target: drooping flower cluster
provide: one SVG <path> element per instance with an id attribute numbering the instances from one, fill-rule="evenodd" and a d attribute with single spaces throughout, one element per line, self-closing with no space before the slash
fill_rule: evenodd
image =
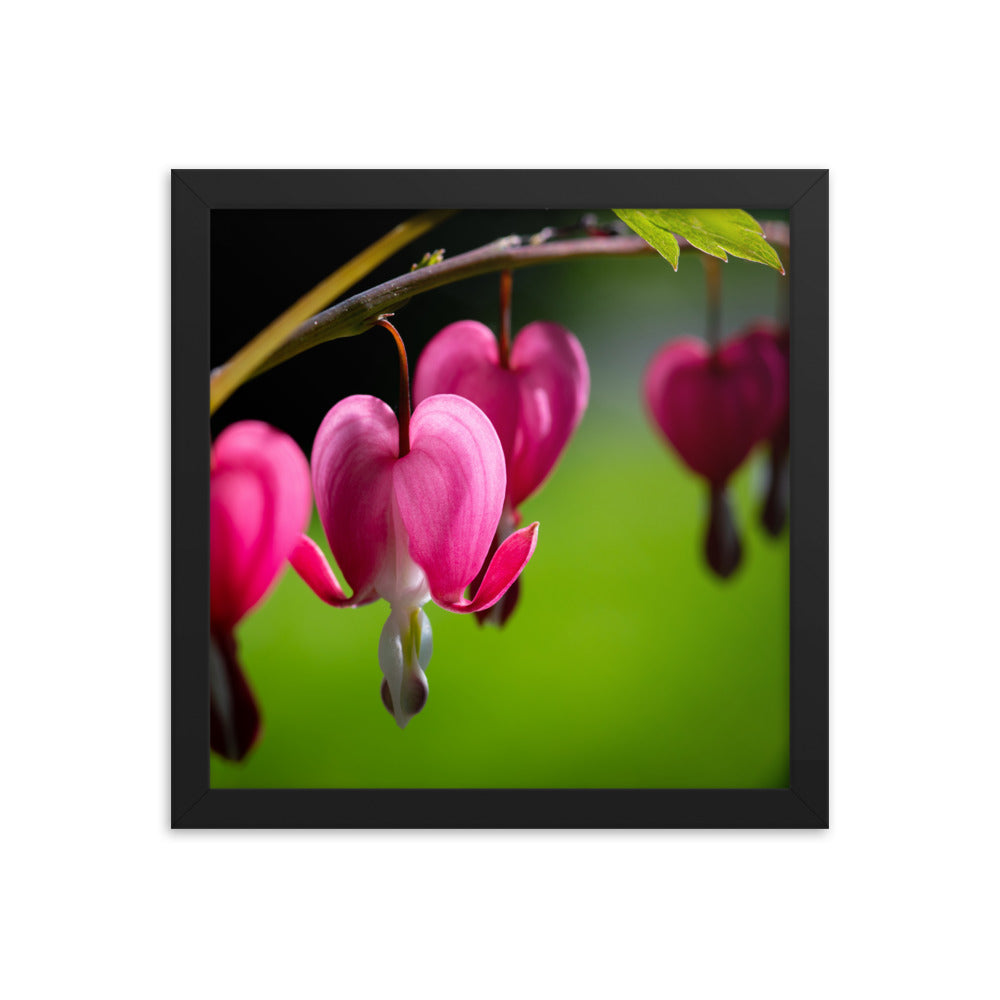
<path id="1" fill-rule="evenodd" d="M 394 335 L 400 354 L 399 416 L 375 396 L 354 395 L 334 404 L 318 428 L 309 464 L 291 438 L 262 423 L 244 421 L 225 430 L 212 452 L 211 629 L 211 746 L 230 759 L 242 759 L 257 738 L 261 716 L 237 658 L 234 626 L 268 593 L 287 559 L 314 593 L 333 607 L 356 607 L 384 598 L 390 609 L 377 644 L 382 701 L 401 729 L 426 706 L 433 635 L 424 607 L 430 600 L 448 610 L 504 625 L 518 601 L 519 578 L 537 546 L 538 523 L 521 528 L 520 506 L 548 479 L 589 404 L 590 375 L 583 350 L 572 333 L 555 323 L 533 322 L 509 338 L 509 273 L 501 285 L 502 321 L 499 341 L 485 324 L 469 320 L 449 324 L 432 339 L 420 357 L 413 386 L 417 405 L 411 415 L 406 354 L 399 334 L 383 316 L 377 322 Z M 788 333 L 762 320 L 715 350 L 693 337 L 676 340 L 657 353 L 645 374 L 644 393 L 651 418 L 683 461 L 708 483 L 711 508 L 704 549 L 709 566 L 722 577 L 733 574 L 743 550 L 726 494 L 729 479 L 760 441 L 771 442 L 771 478 L 762 518 L 773 534 L 781 530 L 787 509 L 786 464 L 788 448 Z M 329 547 L 350 592 L 345 592 L 321 548 L 303 533 L 310 515 L 310 485 Z"/>
<path id="2" fill-rule="evenodd" d="M 264 598 L 277 579 L 309 518 L 311 503 L 308 463 L 291 437 L 260 421 L 244 421 L 227 427 L 214 443 L 211 454 L 210 491 L 210 746 L 216 753 L 233 760 L 243 759 L 257 738 L 261 720 L 255 699 L 238 660 L 234 629 L 244 616 Z"/>
<path id="3" fill-rule="evenodd" d="M 645 399 L 653 421 L 688 467 L 709 484 L 710 510 L 704 553 L 710 566 L 719 576 L 729 577 L 741 562 L 742 548 L 727 496 L 727 482 L 757 444 L 777 433 L 788 412 L 788 365 L 775 339 L 762 324 L 756 324 L 714 351 L 698 338 L 684 337 L 670 342 L 655 355 L 647 370 L 644 383 Z"/>
<path id="4" fill-rule="evenodd" d="M 402 729 L 425 706 L 428 690 L 426 675 L 434 641 L 424 606 L 429 600 L 458 613 L 485 613 L 504 598 L 533 554 L 539 524 L 517 530 L 518 506 L 547 477 L 585 408 L 590 380 L 582 352 L 573 335 L 553 324 L 532 324 L 518 337 L 510 366 L 480 365 L 466 382 L 448 366 L 461 353 L 449 330 L 489 361 L 482 333 L 496 346 L 490 331 L 455 324 L 436 340 L 420 379 L 420 401 L 411 415 L 406 357 L 398 331 L 384 318 L 378 321 L 394 335 L 400 354 L 400 417 L 379 399 L 357 395 L 338 402 L 322 421 L 313 445 L 311 478 L 319 515 L 333 555 L 352 593 L 345 593 L 321 549 L 303 532 L 309 513 L 309 471 L 301 452 L 287 437 L 262 424 L 235 425 L 221 435 L 213 453 L 212 621 L 213 647 L 212 747 L 225 755 L 239 760 L 254 742 L 260 724 L 256 705 L 235 656 L 234 624 L 263 596 L 287 558 L 314 593 L 334 607 L 355 607 L 382 598 L 391 606 L 378 643 L 382 701 Z M 488 415 L 465 395 L 435 389 L 450 378 L 470 392 L 492 385 L 496 397 L 488 403 L 508 448 Z"/>
<path id="5" fill-rule="evenodd" d="M 500 440 L 506 469 L 506 486 L 502 513 L 493 544 L 476 580 L 481 580 L 489 559 L 522 520 L 518 507 L 539 489 L 552 471 L 582 417 L 588 403 L 590 380 L 585 355 L 576 337 L 559 324 L 538 321 L 528 324 L 516 335 L 508 352 L 505 337 L 499 343 L 491 330 L 480 322 L 469 320 L 449 324 L 432 339 L 421 354 L 415 374 L 414 396 L 418 403 L 438 393 L 453 393 L 471 400 L 488 416 Z M 491 610 L 477 613 L 479 618 L 503 625 L 515 608 L 519 593 L 519 580 Z"/>

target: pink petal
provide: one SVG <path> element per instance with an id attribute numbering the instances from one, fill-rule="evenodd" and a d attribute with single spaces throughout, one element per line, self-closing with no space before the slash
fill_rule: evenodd
<path id="1" fill-rule="evenodd" d="M 330 410 L 318 430 L 312 453 L 312 476 L 317 508 L 332 554 L 354 594 L 350 604 L 360 604 L 373 600 L 375 581 L 387 553 L 393 468 L 398 455 L 398 422 L 391 409 L 382 401 L 372 396 L 356 395 L 341 401 Z M 302 561 L 310 575 L 301 574 L 312 588 L 314 580 L 339 602 L 322 573 L 300 550 L 296 561 Z"/>
<path id="2" fill-rule="evenodd" d="M 539 321 L 527 325 L 515 337 L 511 352 L 511 369 L 518 377 L 520 412 L 517 437 L 508 464 L 508 491 L 512 506 L 517 507 L 539 488 L 552 470 L 585 411 L 589 397 L 589 371 L 582 347 L 572 333 L 557 324 Z"/>
<path id="3" fill-rule="evenodd" d="M 503 505 L 506 480 L 503 453 L 497 434 L 486 415 L 470 401 L 456 395 L 434 395 L 417 405 L 410 424 L 410 453 L 396 462 L 392 478 L 398 509 L 409 540 L 410 556 L 425 572 L 434 600 L 439 604 L 457 601 L 482 565 L 497 527 Z"/>
<path id="4" fill-rule="evenodd" d="M 584 412 L 589 396 L 589 373 L 582 348 L 572 333 L 555 323 L 537 322 L 525 326 L 513 340 L 510 370 L 500 369 L 497 340 L 489 329 L 476 321 L 461 321 L 447 326 L 431 340 L 419 358 L 414 387 L 414 396 L 418 402 L 435 393 L 455 393 L 471 400 L 487 414 L 498 433 L 506 460 L 508 497 L 515 507 L 536 491 L 552 470 Z"/>
<path id="5" fill-rule="evenodd" d="M 434 394 L 456 394 L 472 401 L 489 417 L 498 435 L 507 458 L 513 454 L 520 411 L 518 379 L 514 372 L 499 368 L 499 354 L 497 341 L 492 331 L 481 323 L 472 320 L 455 322 L 444 328 L 431 340 L 420 355 L 414 379 L 414 400 L 417 404 Z"/>
<path id="6" fill-rule="evenodd" d="M 302 534 L 290 556 L 290 562 L 296 572 L 317 596 L 326 603 L 339 607 L 354 607 L 369 603 L 377 598 L 374 592 L 359 596 L 349 597 L 345 594 L 320 547 L 308 536 Z"/>
<path id="7" fill-rule="evenodd" d="M 731 394 L 738 398 L 751 425 L 754 439 L 753 444 L 766 438 L 779 416 L 777 409 L 783 409 L 784 386 L 779 383 L 783 372 L 782 358 L 776 344 L 769 341 L 761 343 L 759 339 L 750 340 L 744 337 L 725 344 L 719 352 L 719 359 L 730 376 L 732 383 Z"/>
<path id="8" fill-rule="evenodd" d="M 477 321 L 466 320 L 452 323 L 444 328 L 431 339 L 421 353 L 414 378 L 413 395 L 418 403 L 429 396 L 439 394 L 460 394 L 455 389 L 468 371 L 483 367 L 499 367 L 499 352 L 496 338 L 489 328 Z"/>
<path id="9" fill-rule="evenodd" d="M 770 409 L 771 391 L 771 373 L 752 348 L 738 341 L 723 346 L 714 356 L 703 342 L 694 338 L 682 338 L 667 345 L 654 357 L 645 379 L 646 400 L 654 420 L 687 465 L 716 485 L 721 485 L 742 462 L 759 438 Z"/>
<path id="10" fill-rule="evenodd" d="M 311 506 L 308 465 L 300 449 L 288 435 L 260 421 L 245 421 L 228 426 L 213 444 L 210 486 L 210 583 L 212 628 L 221 634 L 230 630 L 264 596 L 275 580 L 308 520 Z"/>
<path id="11" fill-rule="evenodd" d="M 513 534 L 500 546 L 489 565 L 482 583 L 473 598 L 445 601 L 435 598 L 436 603 L 450 611 L 468 613 L 486 610 L 499 601 L 515 582 L 533 554 L 537 541 L 538 521 Z"/>
<path id="12" fill-rule="evenodd" d="M 755 351 L 767 367 L 771 378 L 771 406 L 764 420 L 760 435 L 762 439 L 774 437 L 780 433 L 783 422 L 787 420 L 789 403 L 789 360 L 787 352 L 787 342 L 782 339 L 784 330 L 771 320 L 758 320 L 744 330 L 741 339 Z"/>

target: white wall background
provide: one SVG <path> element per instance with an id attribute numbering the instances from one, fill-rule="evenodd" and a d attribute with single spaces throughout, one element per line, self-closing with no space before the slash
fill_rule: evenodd
<path id="1" fill-rule="evenodd" d="M 2 991 L 9 997 L 373 997 L 377 996 L 976 997 L 995 989 L 997 647 L 996 435 L 995 89 L 991 36 L 968 1 L 931 15 L 893 5 L 697 4 L 556 8 L 514 0 L 502 6 L 178 3 L 159 7 L 109 2 L 22 4 L 6 11 L 0 62 L 3 104 L 0 402 L 3 430 L 3 651 L 0 740 L 3 764 Z M 168 826 L 168 169 L 172 166 L 832 167 L 832 484 L 833 830 L 828 833 L 169 833 Z"/>

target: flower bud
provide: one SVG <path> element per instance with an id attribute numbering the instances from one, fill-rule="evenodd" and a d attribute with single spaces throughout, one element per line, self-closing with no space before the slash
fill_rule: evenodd
<path id="1" fill-rule="evenodd" d="M 428 695 L 428 686 L 425 674 L 433 649 L 433 640 L 429 619 L 421 608 L 403 609 L 394 607 L 382 630 L 379 642 L 379 661 L 384 677 L 380 690 L 383 703 L 401 728 L 405 728 L 411 718 L 424 708 Z"/>
<path id="2" fill-rule="evenodd" d="M 231 632 L 212 636 L 210 640 L 209 665 L 210 699 L 210 746 L 213 751 L 232 761 L 239 761 L 246 755 L 257 739 L 260 729 L 260 714 L 252 691 L 239 665 L 235 638 Z"/>
<path id="3" fill-rule="evenodd" d="M 713 571 L 722 578 L 728 578 L 736 569 L 742 560 L 742 547 L 731 509 L 727 492 L 724 488 L 712 487 L 710 495 L 710 513 L 704 548 L 706 560 Z"/>

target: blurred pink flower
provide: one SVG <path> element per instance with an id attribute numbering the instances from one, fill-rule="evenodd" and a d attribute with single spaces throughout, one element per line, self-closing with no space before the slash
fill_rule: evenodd
<path id="1" fill-rule="evenodd" d="M 771 419 L 764 436 L 769 442 L 768 471 L 765 498 L 760 513 L 761 522 L 769 533 L 775 537 L 781 534 L 787 519 L 789 493 L 788 470 L 788 456 L 790 437 L 789 406 L 790 342 L 788 324 L 781 325 L 772 320 L 762 319 L 754 322 L 744 329 L 741 337 L 773 368 L 777 375 Z"/>
<path id="2" fill-rule="evenodd" d="M 507 362 L 493 332 L 481 323 L 467 319 L 446 326 L 429 342 L 419 358 L 414 379 L 414 397 L 418 402 L 438 393 L 454 393 L 473 401 L 490 419 L 502 445 L 507 477 L 505 500 L 493 551 L 501 545 L 520 521 L 519 506 L 539 488 L 551 472 L 586 409 L 589 396 L 589 372 L 583 349 L 571 332 L 554 323 L 537 321 L 526 325 L 514 338 Z M 513 610 L 518 591 L 516 583 L 489 617 L 502 624 Z"/>
<path id="3" fill-rule="evenodd" d="M 304 535 L 290 558 L 295 569 L 319 597 L 333 606 L 359 606 L 383 597 L 392 606 L 379 641 L 383 701 L 402 729 L 424 706 L 427 695 L 426 669 L 432 652 L 431 627 L 422 607 L 429 599 L 448 610 L 466 613 L 488 608 L 500 599 L 530 559 L 536 544 L 538 523 L 513 533 L 497 550 L 473 599 L 462 596 L 482 565 L 496 531 L 504 502 L 506 478 L 501 442 L 485 414 L 469 401 L 456 395 L 432 395 L 414 409 L 406 441 L 392 410 L 378 398 L 359 395 L 342 400 L 329 411 L 318 431 L 312 454 L 312 477 L 318 512 L 334 557 L 353 593 L 347 597 L 318 546 Z"/>
<path id="4" fill-rule="evenodd" d="M 237 659 L 233 630 L 239 621 L 263 599 L 278 577 L 310 516 L 311 498 L 308 465 L 304 455 L 290 437 L 263 422 L 247 421 L 231 425 L 220 434 L 211 451 L 210 496 L 210 623 L 212 643 L 210 661 L 211 749 L 235 761 L 244 757 L 256 739 L 259 728 L 259 711 Z"/>
<path id="5" fill-rule="evenodd" d="M 666 344 L 653 358 L 645 375 L 644 396 L 653 421 L 687 466 L 710 483 L 710 515 L 705 554 L 712 569 L 722 577 L 730 575 L 738 566 L 742 552 L 725 491 L 727 481 L 759 441 L 769 434 L 779 418 L 780 401 L 782 370 L 776 346 L 771 353 L 759 343 L 741 338 L 732 340 L 714 351 L 699 338 L 683 337 Z"/>
<path id="6" fill-rule="evenodd" d="M 719 488 L 742 463 L 753 447 L 770 430 L 774 417 L 774 397 L 778 375 L 757 349 L 743 340 L 733 340 L 714 352 L 701 340 L 689 336 L 670 342 L 654 356 L 645 377 L 645 397 L 650 412 L 656 424 L 687 466 Z"/>
<path id="7" fill-rule="evenodd" d="M 768 319 L 759 319 L 747 325 L 733 339 L 744 343 L 757 353 L 771 373 L 771 403 L 761 438 L 784 445 L 787 450 L 789 403 L 789 327 Z"/>

